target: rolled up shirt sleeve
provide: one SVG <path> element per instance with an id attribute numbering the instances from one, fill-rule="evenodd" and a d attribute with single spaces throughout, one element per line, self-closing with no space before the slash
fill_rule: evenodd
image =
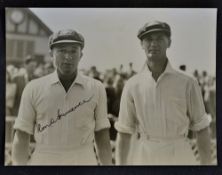
<path id="1" fill-rule="evenodd" d="M 97 90 L 99 91 L 97 91 L 98 97 L 98 101 L 95 111 L 95 131 L 98 131 L 106 128 L 110 128 L 110 123 L 108 119 L 107 108 L 107 99 L 106 95 L 105 88 L 102 83 L 98 82 Z"/>
<path id="2" fill-rule="evenodd" d="M 136 128 L 136 117 L 134 101 L 132 96 L 130 92 L 130 85 L 126 83 L 125 87 L 124 87 L 121 99 L 120 106 L 120 110 L 118 120 L 115 124 L 115 128 L 116 128 L 118 132 L 132 134 L 135 132 Z"/>
<path id="3" fill-rule="evenodd" d="M 33 133 L 34 135 L 35 117 L 35 110 L 33 104 L 33 99 L 32 86 L 31 81 L 24 89 L 23 93 L 22 94 L 20 105 L 19 109 L 18 116 L 15 121 L 14 128 L 16 130 L 20 130 L 32 135 Z"/>
<path id="4" fill-rule="evenodd" d="M 206 114 L 205 109 L 204 102 L 203 104 L 203 99 L 200 88 L 197 81 L 192 79 L 189 83 L 188 88 L 188 96 L 187 94 L 188 102 L 188 115 L 190 118 L 190 129 L 194 131 L 198 131 L 207 127 L 208 127 L 211 121 L 211 117 L 210 116 Z"/>

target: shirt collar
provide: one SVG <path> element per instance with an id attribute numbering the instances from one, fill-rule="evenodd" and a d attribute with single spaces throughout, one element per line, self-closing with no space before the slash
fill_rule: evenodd
<path id="1" fill-rule="evenodd" d="M 171 65 L 168 59 L 167 64 L 167 65 L 163 73 L 162 74 L 162 75 L 165 74 L 175 73 L 175 71 Z M 152 74 L 152 73 L 149 69 L 147 65 L 147 61 L 146 61 L 143 66 L 142 68 L 142 72 L 148 72 L 151 76 Z"/>
<path id="2" fill-rule="evenodd" d="M 82 85 L 80 86 L 84 87 L 85 83 L 84 77 L 81 75 L 82 74 L 78 72 L 75 80 L 74 81 L 73 85 L 75 84 Z M 52 85 L 60 82 L 60 81 L 58 77 L 57 71 L 56 70 L 51 74 L 50 81 L 51 86 Z"/>

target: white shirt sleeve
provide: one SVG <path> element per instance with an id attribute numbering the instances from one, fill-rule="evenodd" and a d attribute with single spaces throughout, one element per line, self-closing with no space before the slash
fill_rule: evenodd
<path id="1" fill-rule="evenodd" d="M 125 133 L 132 134 L 135 132 L 136 128 L 136 112 L 133 98 L 131 93 L 130 92 L 130 88 L 129 84 L 130 83 L 126 84 L 123 90 L 123 91 L 120 104 L 120 109 L 118 121 L 115 123 L 115 127 L 119 133 L 120 132 Z"/>
<path id="2" fill-rule="evenodd" d="M 33 104 L 33 87 L 31 84 L 33 83 L 29 83 L 24 89 L 23 93 L 22 94 L 20 105 L 19 109 L 18 116 L 15 121 L 14 127 L 15 131 L 17 129 L 25 132 L 32 135 L 33 133 L 34 135 L 35 117 L 35 110 Z"/>
<path id="3" fill-rule="evenodd" d="M 193 80 L 189 82 L 187 95 L 188 101 L 188 115 L 190 118 L 190 129 L 194 131 L 198 131 L 205 128 L 210 125 L 211 120 L 205 111 L 205 107 L 203 101 L 203 99 L 200 88 L 197 81 L 195 80 Z"/>
<path id="4" fill-rule="evenodd" d="M 107 100 L 105 88 L 102 83 L 99 82 L 96 88 L 99 88 L 97 89 L 98 91 L 97 90 L 98 97 L 98 101 L 95 111 L 95 131 L 97 131 L 101 130 L 105 128 L 110 128 L 110 124 L 108 119 L 107 108 Z"/>

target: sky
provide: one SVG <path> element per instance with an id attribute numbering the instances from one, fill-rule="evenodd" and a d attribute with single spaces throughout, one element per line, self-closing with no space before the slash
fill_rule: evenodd
<path id="1" fill-rule="evenodd" d="M 93 65 L 97 66 L 98 70 L 103 71 L 114 67 L 118 68 L 122 64 L 124 65 L 124 69 L 127 70 L 129 62 L 133 62 L 134 67 L 136 71 L 139 71 L 143 65 L 146 59 L 144 51 L 141 47 L 139 39 L 137 37 L 138 30 L 146 23 L 150 21 L 155 20 L 167 22 L 170 26 L 172 31 L 172 41 L 171 46 L 167 51 L 167 55 L 172 65 L 176 68 L 183 64 L 185 64 L 187 68 L 187 72 L 191 73 L 196 69 L 200 72 L 206 70 L 209 74 L 214 75 L 216 74 L 216 16 L 217 12 L 215 8 L 208 9 L 194 8 L 190 9 L 150 8 L 30 8 L 53 32 L 62 29 L 74 29 L 83 35 L 85 39 L 85 46 L 83 52 L 83 57 L 80 63 L 80 68 L 85 68 L 87 69 Z"/>

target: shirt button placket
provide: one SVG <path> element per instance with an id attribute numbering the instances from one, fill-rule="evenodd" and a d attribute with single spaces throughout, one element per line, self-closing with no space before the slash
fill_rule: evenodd
<path id="1" fill-rule="evenodd" d="M 161 132 L 162 136 L 166 136 L 166 120 L 165 115 L 167 115 L 163 113 L 162 99 L 163 95 L 161 89 L 161 82 L 158 82 L 158 86 L 157 91 L 158 91 L 157 95 L 159 96 L 157 96 L 158 102 L 158 108 L 159 114 L 161 118 L 161 122 L 162 134 Z"/>
<path id="2" fill-rule="evenodd" d="M 65 132 L 67 132 L 68 126 L 69 120 L 68 122 L 69 119 L 67 115 L 66 116 L 62 116 L 64 117 L 63 120 L 61 120 L 63 124 L 62 126 L 62 130 Z M 66 100 L 67 102 L 67 93 L 65 93 L 63 100 L 62 112 L 65 113 L 67 110 L 67 105 L 68 107 Z M 66 136 L 62 136 L 64 137 L 60 139 L 62 139 L 62 143 L 67 143 L 67 135 L 69 134 L 64 135 Z"/>

